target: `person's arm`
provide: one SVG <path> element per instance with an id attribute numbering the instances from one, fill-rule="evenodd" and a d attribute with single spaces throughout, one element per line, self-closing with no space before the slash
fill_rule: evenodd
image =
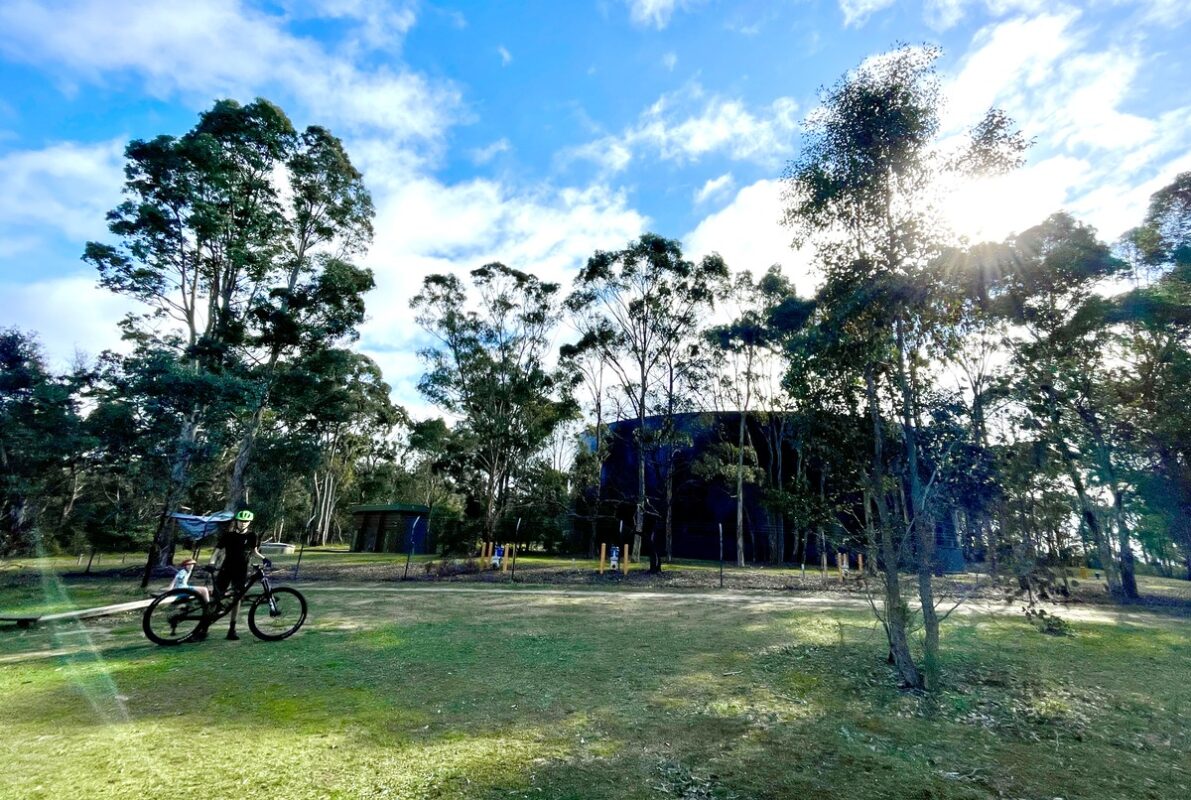
<path id="1" fill-rule="evenodd" d="M 226 541 L 226 537 L 227 533 L 226 529 L 221 529 L 214 548 L 209 558 L 208 567 L 216 567 L 220 566 L 225 555 Z"/>

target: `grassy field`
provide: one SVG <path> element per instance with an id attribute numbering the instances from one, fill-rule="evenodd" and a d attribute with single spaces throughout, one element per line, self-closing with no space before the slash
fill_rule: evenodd
<path id="1" fill-rule="evenodd" d="M 247 797 L 304 798 L 534 797 L 545 798 L 1184 798 L 1191 795 L 1191 632 L 1180 618 L 1139 613 L 1118 624 L 1075 623 L 1074 637 L 1048 638 L 1012 616 L 964 616 L 945 625 L 946 688 L 932 698 L 898 693 L 882 659 L 881 634 L 868 615 L 855 611 L 808 611 L 784 597 L 724 603 L 692 596 L 646 597 L 603 591 L 577 597 L 502 591 L 395 591 L 391 582 L 372 593 L 308 585 L 312 618 L 299 636 L 281 643 L 211 640 L 170 650 L 149 645 L 132 616 L 30 630 L 0 629 L 1 798 Z M 56 572 L 8 571 L 0 582 L 0 608 L 43 602 L 88 604 L 137 595 L 132 581 L 58 579 Z"/>

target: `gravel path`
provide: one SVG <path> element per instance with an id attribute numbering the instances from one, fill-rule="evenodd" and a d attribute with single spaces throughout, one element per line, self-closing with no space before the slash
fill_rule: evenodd
<path id="1" fill-rule="evenodd" d="M 306 594 L 331 593 L 350 593 L 412 595 L 416 593 L 501 596 L 510 594 L 583 599 L 596 602 L 617 603 L 648 601 L 673 601 L 744 604 L 766 607 L 828 611 L 835 610 L 867 611 L 871 607 L 865 598 L 838 594 L 800 595 L 732 591 L 706 592 L 610 591 L 570 589 L 503 587 L 475 587 L 410 585 L 405 587 L 383 586 L 369 587 L 319 584 L 302 586 L 301 590 Z M 1161 613 L 1161 609 L 1147 610 L 1047 603 L 1040 606 L 1071 621 L 1152 625 L 1165 622 L 1188 623 L 1184 617 Z M 954 615 L 1021 615 L 1021 603 L 1002 603 L 976 599 L 959 604 Z M 951 607 L 953 602 L 940 605 L 941 612 Z"/>

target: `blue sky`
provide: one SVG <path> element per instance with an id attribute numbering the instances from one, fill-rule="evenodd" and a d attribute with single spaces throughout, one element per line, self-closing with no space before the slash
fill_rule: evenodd
<path id="1" fill-rule="evenodd" d="M 186 131 L 214 98 L 264 96 L 282 105 L 298 125 L 323 123 L 343 138 L 377 200 L 376 241 L 366 261 L 378 275 L 361 347 L 380 362 L 400 401 L 416 406 L 417 338 L 407 301 L 429 271 L 462 271 L 494 259 L 564 282 L 595 248 L 617 248 L 645 229 L 683 240 L 691 256 L 718 250 L 734 268 L 760 270 L 777 261 L 806 293 L 816 282 L 807 254 L 790 251 L 787 233 L 778 226 L 777 176 L 798 147 L 800 123 L 815 104 L 818 90 L 867 57 L 902 41 L 942 44 L 947 131 L 959 134 L 992 104 L 1005 108 L 1037 143 L 1019 174 L 968 189 L 953 201 L 952 222 L 964 234 L 1001 237 L 1064 207 L 1113 238 L 1138 221 L 1150 193 L 1191 166 L 1191 3 L 1186 0 L 1089 0 L 1073 3 L 1014 0 L 800 0 L 734 3 L 711 0 L 574 0 L 547 2 L 382 2 L 370 0 L 121 0 L 2 0 L 0 15 L 0 324 L 35 329 L 58 365 L 78 348 L 91 354 L 119 344 L 115 324 L 129 304 L 100 291 L 79 257 L 86 240 L 106 237 L 102 215 L 119 200 L 122 146 L 131 138 Z"/>

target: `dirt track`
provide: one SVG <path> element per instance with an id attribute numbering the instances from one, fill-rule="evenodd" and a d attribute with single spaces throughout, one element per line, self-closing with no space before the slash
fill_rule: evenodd
<path id="1" fill-rule="evenodd" d="M 609 591 L 570 589 L 505 587 L 486 587 L 466 588 L 459 586 L 412 585 L 404 587 L 386 586 L 352 586 L 319 584 L 302 586 L 302 592 L 314 594 L 323 592 L 389 594 L 471 594 L 496 596 L 514 594 L 582 599 L 594 602 L 617 603 L 649 601 L 736 603 L 782 608 L 829 611 L 834 610 L 866 611 L 870 609 L 869 601 L 861 597 L 838 594 L 800 595 L 732 591 L 701 592 Z M 1040 605 L 1050 613 L 1056 613 L 1068 620 L 1101 623 L 1154 624 L 1162 622 L 1184 622 L 1181 616 L 1162 613 L 1165 609 L 1147 609 L 1046 603 Z M 1022 614 L 1021 603 L 994 602 L 984 599 L 974 599 L 957 605 L 954 614 L 963 616 L 986 614 L 1013 616 Z M 953 602 L 941 604 L 940 611 L 947 611 Z"/>

